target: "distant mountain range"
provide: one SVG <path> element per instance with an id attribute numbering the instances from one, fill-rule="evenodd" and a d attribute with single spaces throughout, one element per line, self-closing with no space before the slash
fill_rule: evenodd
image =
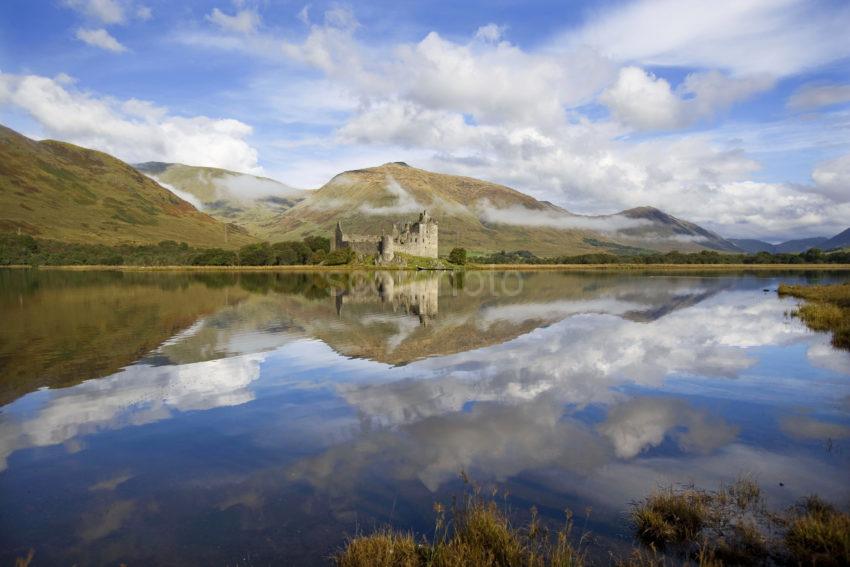
<path id="1" fill-rule="evenodd" d="M 187 241 L 190 245 L 232 248 L 259 240 L 280 241 L 315 235 L 330 236 L 338 220 L 349 234 L 375 234 L 391 230 L 394 222 L 413 221 L 421 210 L 428 209 L 440 224 L 440 253 L 446 253 L 456 245 L 478 252 L 526 250 L 541 256 L 612 252 L 717 250 L 722 252 L 803 251 L 814 246 L 825 249 L 850 246 L 850 229 L 832 238 L 796 240 L 776 245 L 756 240 L 726 240 L 714 232 L 651 207 L 639 207 L 604 216 L 578 215 L 505 186 L 473 178 L 430 172 L 397 161 L 376 167 L 343 172 L 315 191 L 296 189 L 271 179 L 220 169 L 151 161 L 131 166 L 107 154 L 66 143 L 48 140 L 36 142 L 0 125 L 0 230 L 71 242 L 104 243 L 154 243 L 163 240 Z"/>
<path id="2" fill-rule="evenodd" d="M 731 242 L 743 250 L 749 253 L 767 252 L 774 253 L 799 253 L 804 252 L 812 248 L 817 248 L 823 250 L 830 250 L 850 247 L 850 228 L 849 228 L 832 237 L 815 237 L 811 238 L 790 240 L 777 244 L 772 244 L 761 240 L 753 239 L 730 239 Z"/>
<path id="3" fill-rule="evenodd" d="M 255 241 L 244 229 L 234 225 L 228 226 L 206 214 L 125 163 L 107 154 L 62 142 L 48 140 L 36 142 L 0 125 L 0 230 L 71 242 L 117 244 L 122 243 L 154 243 L 164 240 L 184 241 L 191 245 L 236 247 Z"/>

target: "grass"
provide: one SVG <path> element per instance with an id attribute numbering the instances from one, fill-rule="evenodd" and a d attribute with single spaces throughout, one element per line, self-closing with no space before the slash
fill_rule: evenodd
<path id="1" fill-rule="evenodd" d="M 458 505 L 453 505 L 447 517 L 445 508 L 439 504 L 435 506 L 437 517 L 432 541 L 423 540 L 417 541 L 411 533 L 399 533 L 387 528 L 372 534 L 352 538 L 333 559 L 339 567 L 526 567 L 580 567 L 586 564 L 585 554 L 571 544 L 570 535 L 573 525 L 572 516 L 568 514 L 565 524 L 554 533 L 544 527 L 535 510 L 531 510 L 531 520 L 526 526 L 517 527 L 512 524 L 508 515 L 495 501 L 496 492 L 492 492 L 489 497 L 482 496 L 480 489 L 473 486 Z"/>
<path id="2" fill-rule="evenodd" d="M 705 567 L 729 565 L 797 565 L 830 566 L 850 565 L 850 515 L 813 496 L 784 512 L 769 511 L 765 505 L 759 484 L 748 477 L 713 492 L 691 486 L 662 488 L 633 505 L 630 513 L 636 545 L 628 555 L 619 558 L 609 552 L 607 564 L 634 567 L 696 564 Z M 436 505 L 437 519 L 432 540 L 418 539 L 412 534 L 385 528 L 372 534 L 353 537 L 333 559 L 339 567 L 461 567 L 558 567 L 590 565 L 589 534 L 584 532 L 575 547 L 571 542 L 572 518 L 568 513 L 566 524 L 553 533 L 545 528 L 532 507 L 530 523 L 523 527 L 514 526 L 507 511 L 495 502 L 495 490 L 488 499 L 475 487 L 447 517 L 442 506 Z"/>
<path id="3" fill-rule="evenodd" d="M 832 333 L 832 343 L 834 347 L 850 350 L 850 283 L 806 286 L 802 285 L 779 285 L 778 292 L 780 296 L 790 296 L 803 299 L 804 303 L 791 314 L 798 317 L 812 330 Z"/>
<path id="4" fill-rule="evenodd" d="M 832 506 L 813 495 L 807 499 L 799 506 L 797 515 L 792 518 L 784 537 L 785 544 L 795 561 L 801 564 L 834 565 L 850 565 L 850 515 L 839 512 Z"/>

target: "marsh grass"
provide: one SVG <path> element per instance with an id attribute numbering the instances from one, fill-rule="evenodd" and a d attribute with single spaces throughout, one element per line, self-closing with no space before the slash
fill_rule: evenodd
<path id="1" fill-rule="evenodd" d="M 765 507 L 759 485 L 751 478 L 743 478 L 734 483 L 714 491 L 702 491 L 691 486 L 678 488 L 667 487 L 634 504 L 631 516 L 637 539 L 644 545 L 643 549 L 635 551 L 623 565 L 665 565 L 668 559 L 701 565 L 750 565 L 754 564 L 840 566 L 850 565 L 850 515 L 840 511 L 813 495 L 786 512 L 773 512 Z"/>
<path id="2" fill-rule="evenodd" d="M 850 283 L 806 286 L 781 284 L 778 289 L 778 295 L 796 297 L 806 301 L 798 309 L 790 314 L 798 317 L 812 330 L 832 333 L 832 343 L 834 347 L 850 350 Z"/>
<path id="3" fill-rule="evenodd" d="M 832 506 L 813 495 L 797 507 L 797 513 L 791 518 L 784 536 L 784 541 L 792 557 L 800 564 L 835 565 L 850 565 L 850 515 L 838 511 Z"/>
<path id="4" fill-rule="evenodd" d="M 633 504 L 630 515 L 637 544 L 626 557 L 609 554 L 607 564 L 623 567 L 660 567 L 686 565 L 713 567 L 728 565 L 850 566 L 850 516 L 813 495 L 787 511 L 775 512 L 765 506 L 761 489 L 754 479 L 744 477 L 713 492 L 691 486 L 664 487 Z M 352 538 L 334 558 L 339 567 L 583 567 L 591 564 L 589 534 L 585 531 L 576 544 L 572 544 L 573 518 L 568 512 L 564 525 L 555 531 L 546 528 L 533 507 L 530 521 L 519 528 L 512 524 L 506 504 L 498 502 L 495 490 L 484 496 L 478 487 L 471 485 L 470 490 L 447 511 L 441 504 L 434 505 L 437 518 L 431 541 L 388 529 Z"/>
<path id="5" fill-rule="evenodd" d="M 582 567 L 585 563 L 585 555 L 581 548 L 585 538 L 581 538 L 578 547 L 572 545 L 570 537 L 573 527 L 573 517 L 568 512 L 564 525 L 554 533 L 542 523 L 535 508 L 531 510 L 531 519 L 527 525 L 520 527 L 512 525 L 506 509 L 497 503 L 495 490 L 485 497 L 478 486 L 471 485 L 460 501 L 455 501 L 448 511 L 439 503 L 435 507 L 437 517 L 432 541 L 423 540 L 417 541 L 410 533 L 398 533 L 388 529 L 350 539 L 345 548 L 333 558 L 339 567 L 506 567 Z"/>

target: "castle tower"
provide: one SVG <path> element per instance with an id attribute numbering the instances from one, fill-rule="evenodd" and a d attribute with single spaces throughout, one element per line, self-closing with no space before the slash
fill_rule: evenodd
<path id="1" fill-rule="evenodd" d="M 331 251 L 343 248 L 344 236 L 341 226 L 341 222 L 337 220 L 334 237 L 331 241 L 330 246 Z"/>
<path id="2" fill-rule="evenodd" d="M 380 250 L 381 260 L 384 262 L 389 262 L 393 260 L 394 256 L 394 243 L 393 236 L 384 234 L 381 238 L 380 246 Z"/>

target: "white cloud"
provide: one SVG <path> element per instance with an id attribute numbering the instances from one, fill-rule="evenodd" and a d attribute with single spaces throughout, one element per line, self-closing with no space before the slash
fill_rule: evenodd
<path id="1" fill-rule="evenodd" d="M 261 22 L 261 18 L 256 11 L 248 9 L 242 10 L 231 16 L 223 12 L 217 8 L 213 8 L 213 12 L 206 16 L 208 20 L 217 25 L 225 31 L 246 34 L 250 34 L 255 33 Z"/>
<path id="2" fill-rule="evenodd" d="M 388 204 L 374 205 L 366 203 L 362 204 L 359 209 L 363 213 L 373 215 L 399 215 L 421 211 L 428 207 L 420 203 L 391 176 L 388 175 L 386 181 L 385 188 L 392 200 L 392 204 Z"/>
<path id="3" fill-rule="evenodd" d="M 846 203 L 850 202 L 850 153 L 834 159 L 818 163 L 812 173 L 812 177 L 815 182 L 817 191 L 838 203 Z"/>
<path id="4" fill-rule="evenodd" d="M 554 210 L 534 210 L 519 206 L 500 208 L 494 206 L 490 203 L 481 203 L 476 207 L 482 220 L 488 222 L 524 226 L 536 226 L 560 229 L 573 229 L 598 231 L 611 233 L 630 228 L 637 228 L 651 224 L 647 219 L 635 219 L 617 215 L 603 216 L 584 216 L 571 214 Z"/>
<path id="5" fill-rule="evenodd" d="M 552 42 L 552 49 L 569 49 L 578 46 L 590 46 L 618 61 L 647 65 L 728 70 L 736 75 L 765 74 L 782 77 L 819 67 L 850 55 L 850 48 L 843 31 L 850 20 L 850 5 L 843 3 L 811 2 L 807 0 L 751 0 L 744 2 L 727 1 L 706 3 L 699 0 L 638 0 L 601 13 L 579 29 L 567 31 Z"/>
<path id="6" fill-rule="evenodd" d="M 174 186 L 162 181 L 155 176 L 151 175 L 146 175 L 155 181 L 160 185 L 170 191 L 178 197 L 189 203 L 197 209 L 201 210 L 205 209 L 203 203 L 195 196 L 190 193 L 178 189 Z"/>
<path id="7" fill-rule="evenodd" d="M 639 129 L 672 128 L 678 127 L 683 119 L 680 106 L 681 101 L 674 95 L 668 82 L 645 72 L 638 67 L 627 67 L 620 70 L 618 81 L 601 95 L 600 101 L 607 105 L 618 119 Z"/>
<path id="8" fill-rule="evenodd" d="M 123 3 L 118 0 L 64 0 L 66 5 L 82 13 L 88 17 L 99 21 L 105 24 L 117 24 L 125 22 L 125 11 Z"/>
<path id="9" fill-rule="evenodd" d="M 35 75 L 16 75 L 0 73 L 0 104 L 13 106 L 30 114 L 50 136 L 107 152 L 129 162 L 160 161 L 217 167 L 251 173 L 263 173 L 257 162 L 257 152 L 246 140 L 253 130 L 248 125 L 233 119 L 215 119 L 204 116 L 186 117 L 172 115 L 165 109 L 148 102 L 132 99 L 122 102 L 71 89 L 53 79 Z"/>
<path id="10" fill-rule="evenodd" d="M 122 44 L 106 30 L 102 28 L 98 29 L 91 29 L 79 28 L 76 32 L 76 37 L 87 44 L 110 51 L 118 53 L 126 51 L 126 47 Z"/>
<path id="11" fill-rule="evenodd" d="M 730 78 L 716 71 L 689 74 L 675 93 L 667 81 L 648 73 L 637 67 L 626 67 L 621 69 L 616 83 L 602 93 L 599 100 L 610 108 L 618 120 L 639 130 L 680 128 L 690 125 L 703 118 L 710 117 L 757 92 L 771 87 L 774 81 L 766 76 L 752 76 L 744 78 Z"/>
<path id="12" fill-rule="evenodd" d="M 796 90 L 788 100 L 787 106 L 792 109 L 801 109 L 805 110 L 850 102 L 850 85 L 806 85 Z"/>
<path id="13" fill-rule="evenodd" d="M 498 25 L 494 23 L 491 23 L 484 26 L 479 27 L 475 34 L 475 39 L 488 42 L 496 42 L 500 40 L 504 34 L 506 27 Z"/>

